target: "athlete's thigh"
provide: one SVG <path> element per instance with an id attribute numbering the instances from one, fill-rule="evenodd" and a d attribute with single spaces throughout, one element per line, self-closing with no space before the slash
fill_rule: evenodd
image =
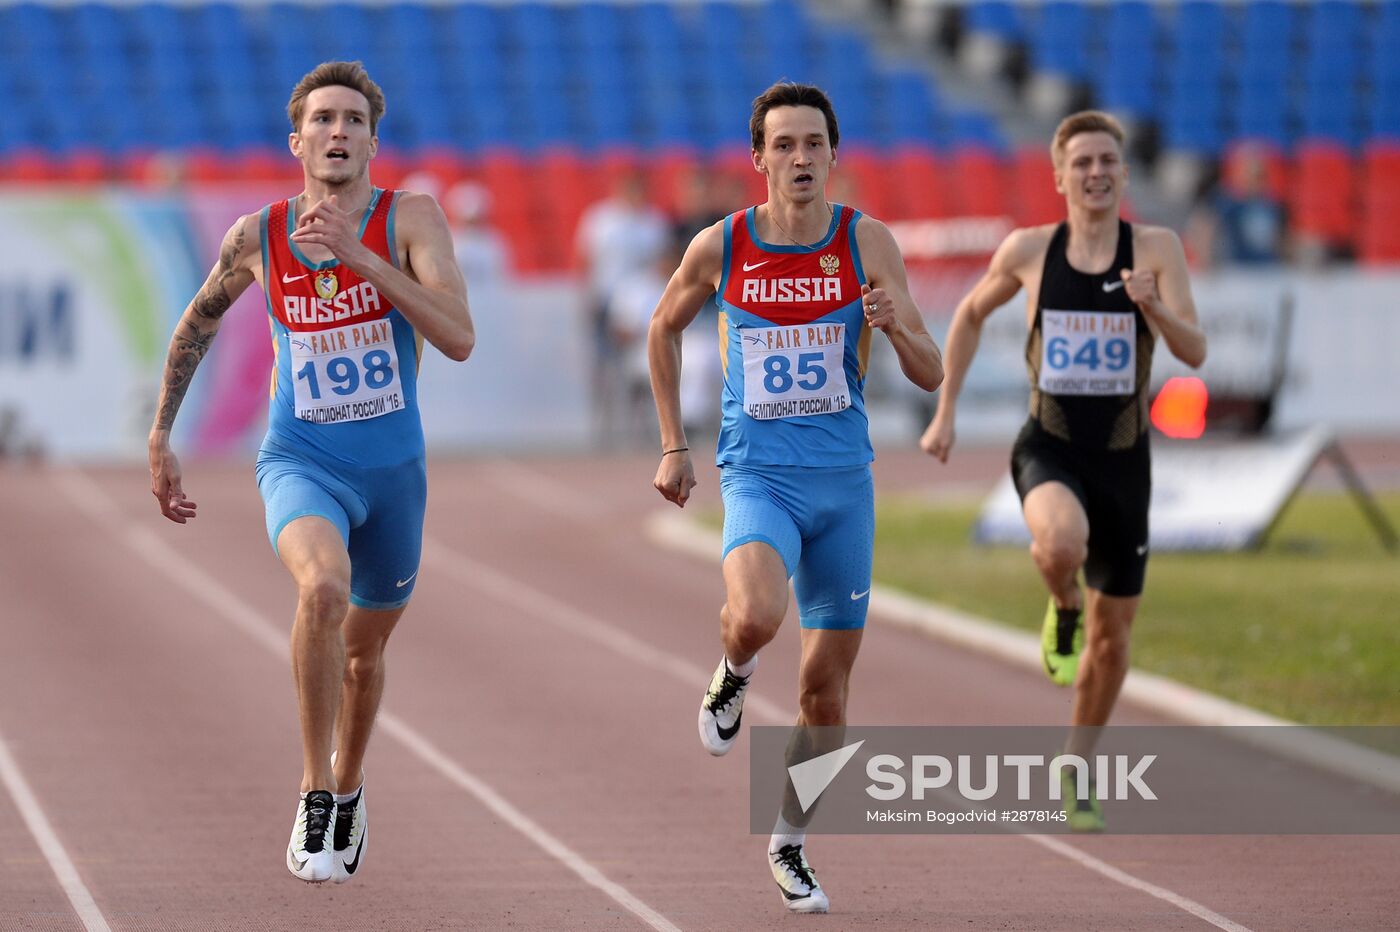
<path id="1" fill-rule="evenodd" d="M 730 555 L 737 549 L 754 542 L 766 544 L 781 560 L 787 579 L 795 572 L 802 554 L 802 535 L 791 504 L 786 500 L 790 495 L 780 477 L 765 475 L 762 471 L 732 465 L 722 468 L 720 482 L 724 513 L 722 560 L 727 563 Z"/>
<path id="2" fill-rule="evenodd" d="M 256 472 L 259 490 L 264 502 L 266 529 L 274 550 L 299 584 L 309 583 L 317 573 L 330 572 L 348 580 L 349 570 L 347 547 L 353 508 L 357 503 L 353 494 L 341 481 L 310 464 L 279 455 L 260 454 Z"/>
<path id="3" fill-rule="evenodd" d="M 264 503 L 266 527 L 270 542 L 277 551 L 283 529 L 294 520 L 305 516 L 314 515 L 327 519 L 339 532 L 343 543 L 348 542 L 350 527 L 362 518 L 362 505 L 353 491 L 342 480 L 314 464 L 276 453 L 265 451 L 259 454 L 256 466 L 256 481 Z"/>
<path id="4" fill-rule="evenodd" d="M 1024 517 L 1034 540 L 1042 542 L 1053 541 L 1085 547 L 1090 539 L 1090 523 L 1084 503 L 1067 482 L 1058 480 L 1049 480 L 1036 485 L 1025 496 L 1022 503 Z"/>
<path id="5" fill-rule="evenodd" d="M 864 627 L 868 610 L 872 568 L 874 530 L 873 481 L 868 466 L 851 469 L 833 470 L 809 482 L 809 494 L 815 499 L 819 518 L 817 528 L 803 541 L 802 556 L 794 581 L 801 626 L 805 629 L 853 630 Z"/>
<path id="6" fill-rule="evenodd" d="M 766 622 L 775 631 L 786 613 L 788 596 L 788 575 L 781 556 L 772 546 L 762 540 L 754 540 L 739 545 L 728 552 L 723 559 L 722 568 L 727 604 L 731 613 L 751 621 Z"/>
<path id="7" fill-rule="evenodd" d="M 1089 554 L 1085 566 L 1086 584 L 1112 598 L 1129 599 L 1140 595 L 1144 586 L 1148 556 L 1150 499 L 1151 495 L 1150 466 L 1145 450 L 1113 454 L 1088 487 L 1089 493 L 1088 519 L 1092 530 L 1089 541 Z"/>
<path id="8" fill-rule="evenodd" d="M 364 522 L 350 531 L 349 554 L 352 566 L 351 599 L 353 605 L 376 611 L 397 609 L 407 604 L 415 587 L 421 559 L 423 526 L 426 503 L 426 474 L 423 460 L 416 460 L 393 467 L 364 471 L 363 481 L 369 506 Z"/>
<path id="9" fill-rule="evenodd" d="M 1017 437 L 1011 456 L 1011 472 L 1014 485 L 1022 503 L 1023 514 L 1033 538 L 1043 544 L 1053 542 L 1083 548 L 1089 538 L 1088 499 L 1080 467 L 1073 450 L 1064 443 L 1045 435 L 1029 422 Z"/>
<path id="10" fill-rule="evenodd" d="M 293 519 L 283 526 L 275 543 L 276 552 L 299 587 L 329 580 L 347 587 L 351 577 L 351 564 L 340 530 L 334 523 L 317 514 L 307 514 Z"/>

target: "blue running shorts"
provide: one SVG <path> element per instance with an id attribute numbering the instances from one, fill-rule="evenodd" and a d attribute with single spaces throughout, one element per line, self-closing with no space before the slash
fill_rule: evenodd
<path id="1" fill-rule="evenodd" d="M 869 464 L 848 467 L 748 466 L 729 464 L 722 466 L 720 484 L 725 513 L 723 555 L 746 542 L 762 541 L 778 552 L 794 585 L 801 627 L 821 629 L 863 629 L 866 620 L 871 582 L 874 531 L 873 482 Z"/>
<path id="2" fill-rule="evenodd" d="M 390 467 L 363 467 L 323 458 L 265 443 L 257 458 L 256 477 L 264 501 L 267 533 L 275 551 L 282 528 L 297 518 L 313 515 L 325 518 L 335 525 L 346 544 L 351 564 L 351 603 L 372 610 L 393 610 L 408 603 L 415 585 L 421 556 L 426 496 L 426 462 L 421 458 Z"/>

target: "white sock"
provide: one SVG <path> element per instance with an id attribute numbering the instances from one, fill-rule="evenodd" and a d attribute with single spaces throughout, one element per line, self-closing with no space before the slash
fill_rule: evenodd
<path id="1" fill-rule="evenodd" d="M 778 852 L 781 848 L 787 845 L 805 845 L 806 828 L 793 826 L 786 821 L 780 814 L 776 821 L 773 833 L 770 838 L 769 850 L 770 854 Z"/>
<path id="2" fill-rule="evenodd" d="M 750 660 L 743 664 L 736 664 L 726 656 L 725 662 L 730 672 L 737 676 L 744 678 L 750 677 L 756 669 L 757 661 L 757 653 Z"/>
<path id="3" fill-rule="evenodd" d="M 348 803 L 354 800 L 362 788 L 362 783 L 355 791 L 347 794 L 333 794 L 335 803 L 340 804 Z"/>

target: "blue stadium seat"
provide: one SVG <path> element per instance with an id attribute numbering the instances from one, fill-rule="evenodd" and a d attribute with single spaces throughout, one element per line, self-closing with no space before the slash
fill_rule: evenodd
<path id="1" fill-rule="evenodd" d="M 10 7 L 0 7 L 0 50 L 10 56 L 24 50 L 32 52 L 37 51 L 47 56 L 58 54 L 58 49 L 63 45 L 58 11 L 53 6 L 30 3 L 21 3 Z"/>
<path id="2" fill-rule="evenodd" d="M 1278 49 L 1281 54 L 1287 54 L 1289 46 L 1294 39 L 1298 18 L 1295 14 L 1295 5 L 1283 0 L 1254 0 L 1243 7 L 1241 29 L 1241 44 L 1246 49 L 1256 46 L 1265 46 Z"/>
<path id="3" fill-rule="evenodd" d="M 1234 134 L 1241 137 L 1270 141 L 1282 148 L 1287 146 L 1291 140 L 1289 130 L 1287 89 L 1281 84 L 1255 84 L 1241 87 L 1237 95 L 1233 116 Z"/>
<path id="4" fill-rule="evenodd" d="M 474 54 L 491 53 L 500 49 L 504 40 L 504 8 L 475 3 L 446 6 L 447 32 L 454 44 L 465 52 Z"/>
<path id="5" fill-rule="evenodd" d="M 505 42 L 518 47 L 539 46 L 555 48 L 561 45 L 563 33 L 560 22 L 563 16 L 560 7 L 530 0 L 521 3 L 508 5 L 503 8 L 502 31 Z"/>
<path id="6" fill-rule="evenodd" d="M 1089 9 L 1082 3 L 1063 0 L 1050 0 L 1042 5 L 1037 27 L 1031 34 L 1031 63 L 1035 70 L 1078 80 L 1088 76 L 1088 45 L 1091 38 Z"/>
<path id="7" fill-rule="evenodd" d="M 620 56 L 626 43 L 624 23 L 625 15 L 617 4 L 588 0 L 575 7 L 573 25 L 569 32 L 571 42 L 592 53 L 611 56 Z"/>
<path id="8" fill-rule="evenodd" d="M 1011 43 L 1021 38 L 1021 26 L 1014 4 L 1000 0 L 988 0 L 988 2 L 971 3 L 964 7 L 964 29 L 970 33 L 984 33 Z"/>
<path id="9" fill-rule="evenodd" d="M 116 8 L 110 5 L 93 3 L 84 3 L 71 8 L 67 17 L 71 34 L 76 40 L 77 50 L 80 56 L 121 54 L 126 39 L 123 18 Z"/>
<path id="10" fill-rule="evenodd" d="M 1225 5 L 1211 0 L 1187 0 L 1177 7 L 1174 26 L 1174 44 L 1177 49 L 1214 48 L 1222 47 L 1233 40 L 1232 25 Z"/>

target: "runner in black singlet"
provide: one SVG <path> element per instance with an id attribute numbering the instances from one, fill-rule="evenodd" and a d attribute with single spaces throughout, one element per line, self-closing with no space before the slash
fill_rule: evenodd
<path id="1" fill-rule="evenodd" d="M 1051 595 L 1041 636 L 1045 668 L 1055 683 L 1076 685 L 1071 724 L 1100 727 L 1108 720 L 1127 671 L 1130 628 L 1142 595 L 1148 550 L 1147 518 L 1150 495 L 1147 394 L 1153 348 L 1159 336 L 1173 355 L 1192 367 L 1203 363 L 1206 348 L 1189 287 L 1184 253 L 1177 235 L 1166 228 L 1128 224 L 1120 218 L 1121 199 L 1127 183 L 1123 129 L 1113 117 L 1095 110 L 1069 115 L 1057 128 L 1051 148 L 1057 190 L 1066 198 L 1067 221 L 1013 231 L 994 254 L 988 271 L 957 309 L 947 337 L 945 382 L 936 414 L 920 442 L 925 451 L 945 462 L 955 440 L 955 404 L 987 316 L 1024 288 L 1027 294 L 1027 361 L 1031 384 L 1030 415 L 1013 448 L 1012 472 L 1032 539 L 1031 553 Z M 1070 788 L 1083 799 L 1066 801 L 1070 826 L 1078 830 L 1101 830 L 1104 822 L 1091 786 Z M 1095 730 L 1076 727 L 1065 751 L 1088 758 Z"/>

